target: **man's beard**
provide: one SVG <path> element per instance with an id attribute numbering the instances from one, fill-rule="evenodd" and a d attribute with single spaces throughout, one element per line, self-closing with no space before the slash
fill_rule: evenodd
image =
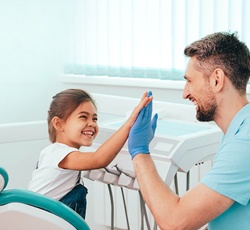
<path id="1" fill-rule="evenodd" d="M 217 106 L 214 102 L 214 104 L 212 104 L 208 110 L 201 110 L 199 106 L 197 112 L 196 116 L 197 120 L 203 122 L 207 122 L 212 121 L 214 120 L 214 116 L 217 108 Z"/>

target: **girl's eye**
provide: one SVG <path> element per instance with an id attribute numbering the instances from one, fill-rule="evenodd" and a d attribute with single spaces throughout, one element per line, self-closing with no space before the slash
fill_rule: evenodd
<path id="1" fill-rule="evenodd" d="M 85 119 L 87 118 L 85 115 L 83 115 L 81 116 L 79 117 Z"/>
<path id="2" fill-rule="evenodd" d="M 97 122 L 98 120 L 97 116 L 96 118 L 93 118 L 93 121 Z"/>

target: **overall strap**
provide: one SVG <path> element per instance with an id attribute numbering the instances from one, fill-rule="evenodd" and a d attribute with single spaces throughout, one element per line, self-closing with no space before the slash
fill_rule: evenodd
<path id="1" fill-rule="evenodd" d="M 79 184 L 80 184 L 81 175 L 81 171 L 79 171 L 77 179 L 76 185 Z"/>

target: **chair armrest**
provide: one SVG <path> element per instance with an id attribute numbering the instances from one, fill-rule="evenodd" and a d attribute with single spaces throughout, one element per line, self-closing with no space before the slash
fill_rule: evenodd
<path id="1" fill-rule="evenodd" d="M 33 206 L 38 208 L 43 209 L 56 215 L 67 221 L 78 230 L 90 230 L 89 226 L 87 224 L 83 218 L 70 208 L 61 202 L 53 199 L 34 192 L 28 190 L 20 189 L 7 189 L 9 190 L 5 190 L 0 193 L 0 206 L 3 205 L 10 203 L 22 203 Z"/>
<path id="2" fill-rule="evenodd" d="M 5 169 L 1 167 L 0 168 L 0 192 L 7 186 L 9 178 L 7 173 Z"/>

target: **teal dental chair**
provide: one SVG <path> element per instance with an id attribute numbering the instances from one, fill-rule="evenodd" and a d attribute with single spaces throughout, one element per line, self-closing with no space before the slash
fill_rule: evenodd
<path id="1" fill-rule="evenodd" d="M 0 166 L 0 229 L 3 230 L 46 230 L 91 230 L 87 224 L 82 217 L 72 210 L 72 209 L 60 202 L 45 196 L 23 189 L 5 189 L 8 183 L 8 175 L 5 169 Z"/>

